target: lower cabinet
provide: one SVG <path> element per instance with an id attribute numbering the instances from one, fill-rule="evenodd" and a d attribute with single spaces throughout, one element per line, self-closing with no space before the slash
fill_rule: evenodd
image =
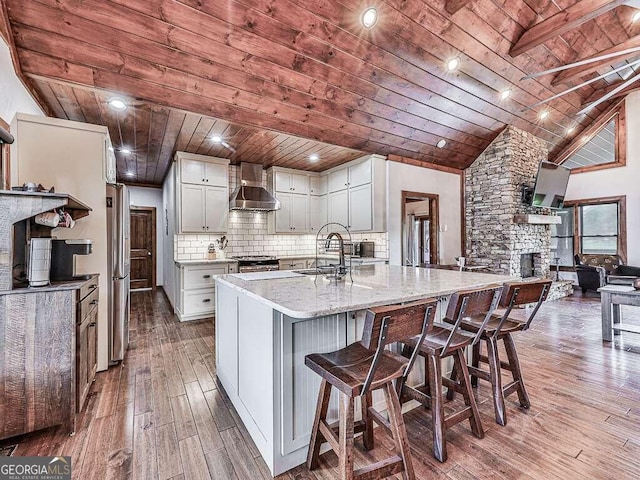
<path id="1" fill-rule="evenodd" d="M 97 280 L 88 282 L 88 286 L 79 290 L 77 295 L 76 320 L 76 409 L 78 413 L 82 411 L 97 371 L 97 331 L 99 290 L 97 286 Z"/>
<path id="2" fill-rule="evenodd" d="M 179 283 L 180 294 L 178 304 L 176 311 L 177 315 L 181 321 L 195 320 L 210 317 L 215 314 L 215 280 L 217 276 L 232 273 L 237 273 L 238 269 L 237 263 L 231 262 L 229 263 L 208 263 L 189 265 L 181 265 Z"/>

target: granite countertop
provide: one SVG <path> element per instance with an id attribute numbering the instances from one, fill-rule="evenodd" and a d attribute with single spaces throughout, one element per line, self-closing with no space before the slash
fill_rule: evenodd
<path id="1" fill-rule="evenodd" d="M 384 262 L 388 261 L 388 258 L 372 257 L 351 257 L 352 263 L 369 262 Z M 311 254 L 313 255 L 304 255 L 282 256 L 277 256 L 277 260 L 292 260 L 315 259 L 317 255 Z M 323 260 L 337 260 L 340 258 L 338 256 L 328 255 L 320 255 L 316 258 Z"/>
<path id="2" fill-rule="evenodd" d="M 46 286 L 40 287 L 26 287 L 3 291 L 0 291 L 0 295 L 34 293 L 58 291 L 73 290 L 79 289 L 86 283 L 95 279 L 99 274 L 90 274 L 92 275 L 90 279 L 68 281 L 54 282 Z"/>
<path id="3" fill-rule="evenodd" d="M 236 259 L 227 258 L 223 259 L 218 259 L 210 260 L 206 259 L 194 260 L 178 260 L 174 262 L 178 266 L 200 265 L 215 264 L 220 264 L 237 263 Z"/>
<path id="4" fill-rule="evenodd" d="M 394 266 L 376 264 L 353 269 L 353 284 L 349 281 L 332 284 L 319 275 L 314 284 L 315 276 L 302 275 L 286 278 L 258 280 L 243 280 L 232 275 L 217 276 L 216 282 L 237 290 L 270 306 L 274 309 L 294 318 L 312 318 L 320 316 L 365 309 L 371 307 L 419 300 L 437 296 L 446 296 L 463 289 L 474 288 L 516 280 L 515 277 L 491 274 Z"/>

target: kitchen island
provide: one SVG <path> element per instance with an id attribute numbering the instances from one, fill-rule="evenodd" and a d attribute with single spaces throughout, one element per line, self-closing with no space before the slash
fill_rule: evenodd
<path id="1" fill-rule="evenodd" d="M 320 379 L 303 364 L 307 353 L 333 351 L 359 340 L 362 333 L 366 309 L 375 306 L 394 304 L 435 297 L 440 300 L 438 316 L 442 315 L 450 295 L 459 290 L 503 283 L 513 277 L 489 274 L 393 266 L 377 264 L 354 268 L 352 284 L 349 280 L 334 285 L 323 278 L 291 272 L 265 272 L 226 275 L 216 278 L 216 315 L 215 326 L 217 375 L 274 477 L 305 461 L 314 414 Z M 334 393 L 331 400 L 330 417 L 337 418 L 337 397 Z M 374 402 L 385 408 L 381 397 L 374 397 Z"/>

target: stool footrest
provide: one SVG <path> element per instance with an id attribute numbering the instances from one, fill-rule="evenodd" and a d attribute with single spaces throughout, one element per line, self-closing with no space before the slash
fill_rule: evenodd
<path id="1" fill-rule="evenodd" d="M 468 366 L 468 369 L 471 376 L 477 377 L 482 379 L 486 381 L 490 381 L 491 380 L 490 375 L 489 373 L 476 367 L 472 366 Z"/>
<path id="2" fill-rule="evenodd" d="M 391 430 L 391 426 L 388 420 L 383 417 L 378 411 L 371 407 L 368 409 L 368 413 L 375 422 L 380 426 L 391 436 L 393 436 Z"/>
<path id="3" fill-rule="evenodd" d="M 467 407 L 445 418 L 445 427 L 448 429 L 457 424 L 471 417 L 473 413 L 471 407 Z"/>
<path id="4" fill-rule="evenodd" d="M 403 460 L 398 454 L 383 460 L 354 471 L 353 478 L 359 480 L 373 480 L 387 477 L 401 472 L 404 470 L 403 465 Z"/>
<path id="5" fill-rule="evenodd" d="M 339 444 L 339 440 L 334 431 L 324 420 L 320 420 L 319 427 L 320 432 L 324 438 L 330 445 L 334 452 L 340 452 Z"/>
<path id="6" fill-rule="evenodd" d="M 503 393 L 504 397 L 506 397 L 513 393 L 517 391 L 520 384 L 520 382 L 518 381 L 514 381 L 506 385 L 503 389 Z"/>

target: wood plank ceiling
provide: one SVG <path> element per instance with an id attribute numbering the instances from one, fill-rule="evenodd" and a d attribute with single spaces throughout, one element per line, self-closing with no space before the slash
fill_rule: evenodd
<path id="1" fill-rule="evenodd" d="M 611 104 L 607 101 L 580 116 L 575 115 L 584 105 L 634 73 L 631 68 L 573 91 L 532 110 L 527 107 L 630 60 L 619 56 L 569 78 L 551 75 L 525 80 L 521 77 L 588 57 L 626 43 L 640 43 L 640 22 L 632 23 L 635 9 L 612 0 L 471 0 L 381 0 L 348 2 L 344 0 L 227 0 L 220 2 L 193 0 L 4 0 L 19 67 L 55 116 L 108 125 L 115 146 L 134 149 L 134 155 L 118 155 L 120 175 L 134 171 L 137 183 L 160 184 L 173 152 L 181 150 L 319 171 L 369 152 L 460 169 L 468 167 L 504 126 L 510 123 L 547 141 L 552 157 L 571 140 L 565 130 L 575 126 L 574 138 Z M 377 25 L 368 31 L 358 21 L 362 10 L 374 4 L 380 14 Z M 547 20 L 561 11 L 572 27 L 550 36 Z M 105 103 L 113 94 L 125 97 L 133 106 L 122 113 L 113 113 Z M 236 152 L 209 143 L 212 134 L 223 134 Z M 448 73 L 445 62 L 459 56 L 460 69 Z M 321 152 L 322 161 L 310 165 L 308 154 Z M 500 99 L 503 90 L 510 89 L 510 98 Z M 548 110 L 549 117 L 540 121 L 541 111 Z M 442 139 L 447 140 L 444 149 L 435 145 Z"/>

